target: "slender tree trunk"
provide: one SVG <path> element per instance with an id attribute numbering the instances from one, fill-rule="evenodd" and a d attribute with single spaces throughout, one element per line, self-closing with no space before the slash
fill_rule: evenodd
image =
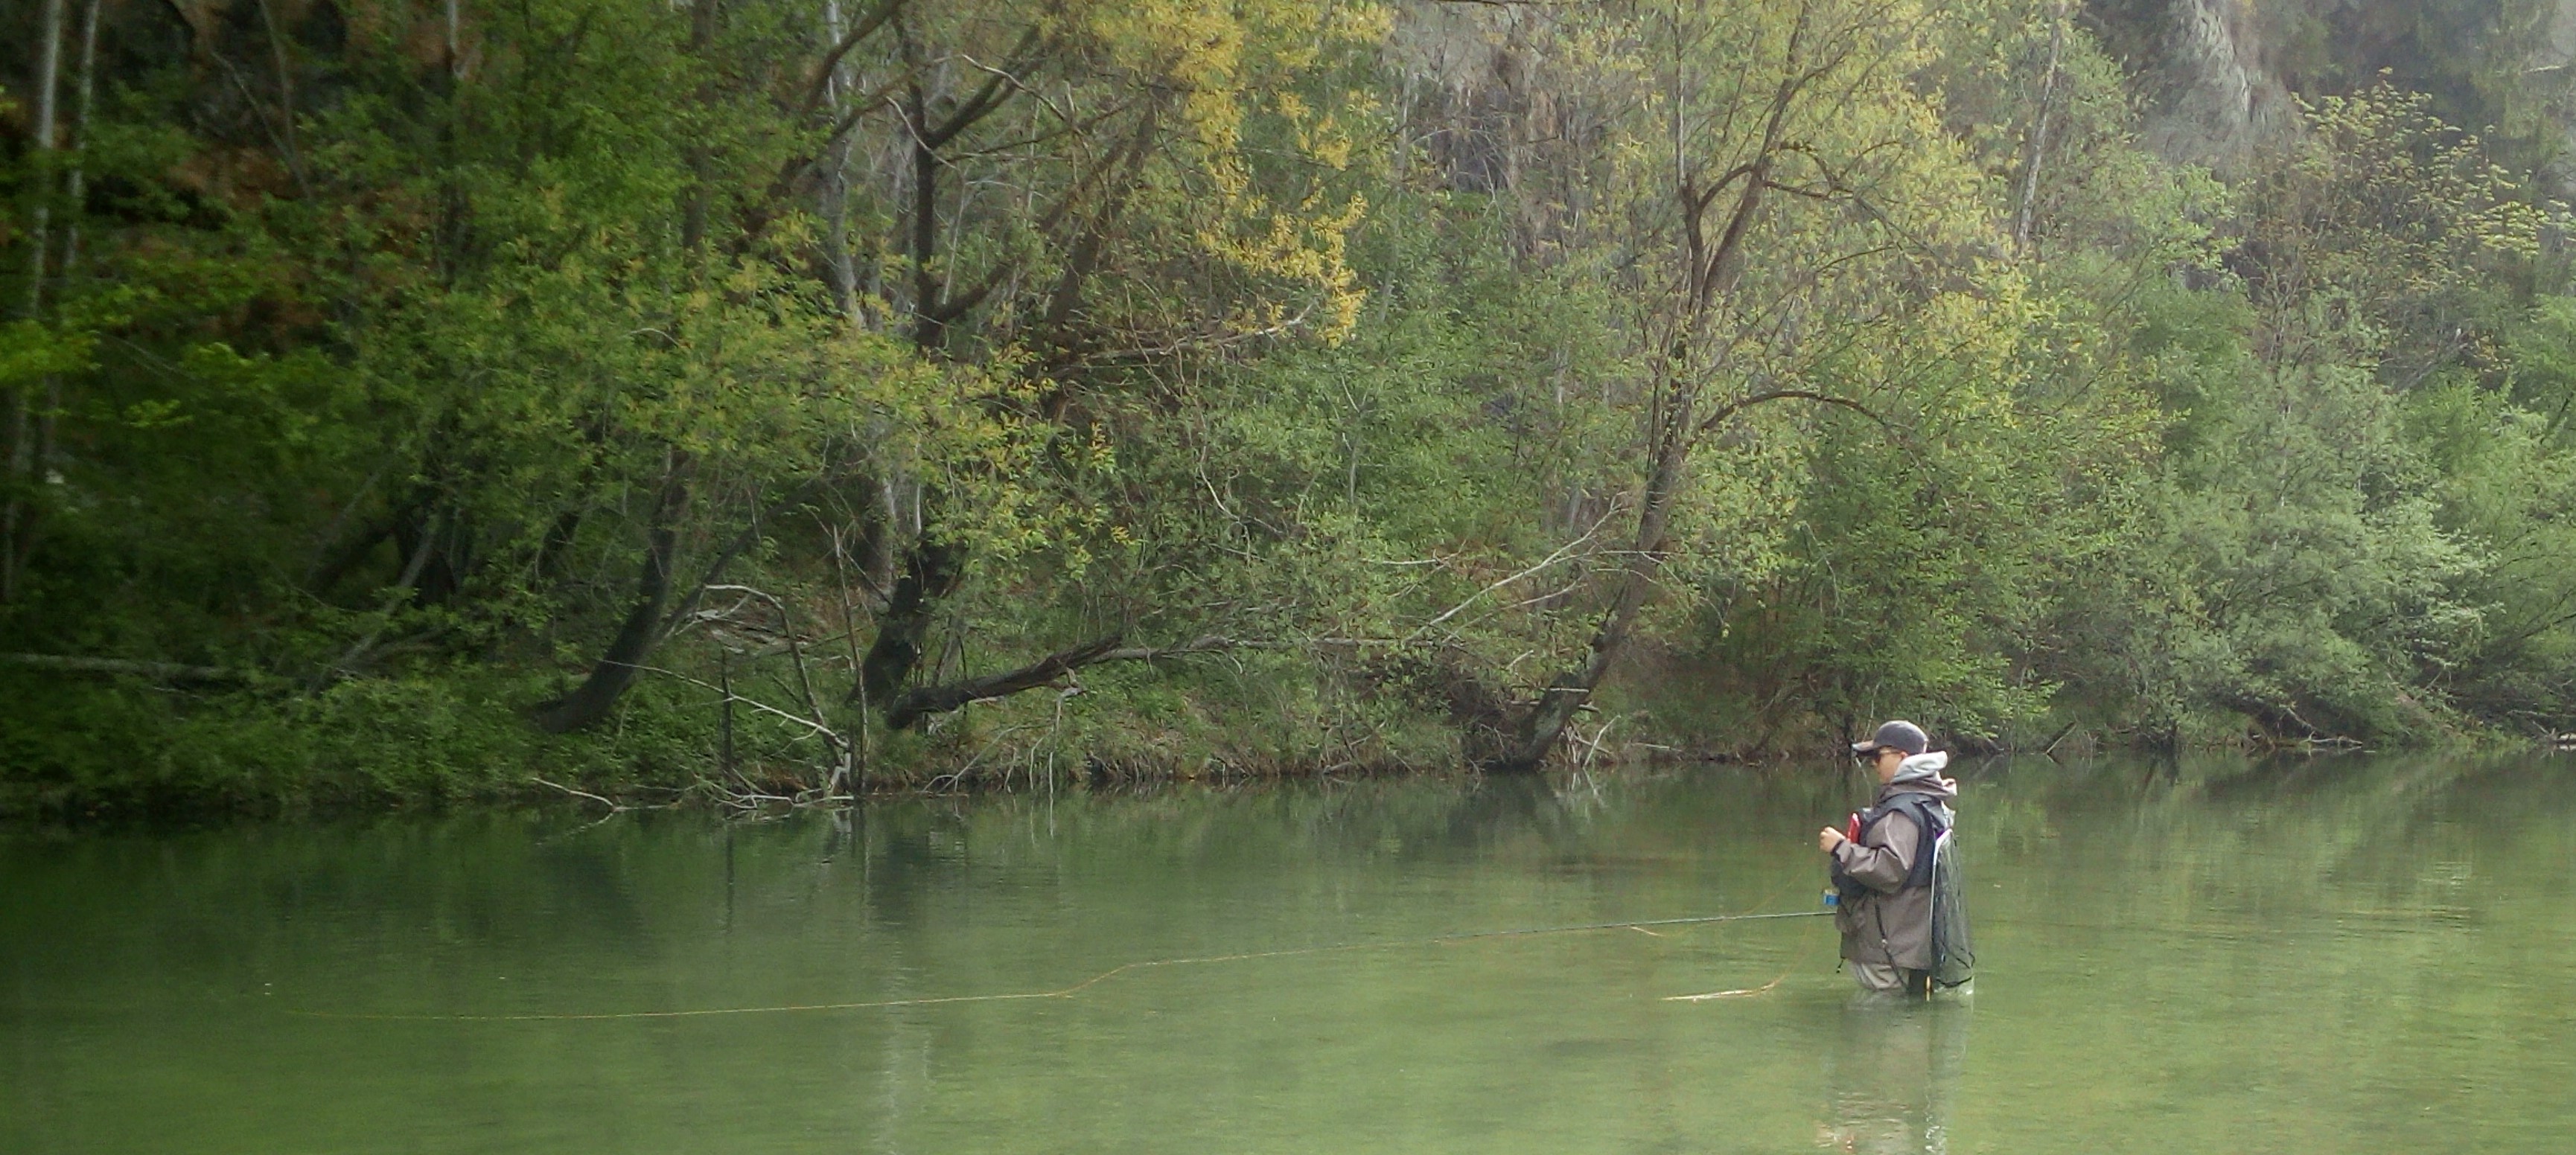
<path id="1" fill-rule="evenodd" d="M 907 114 L 912 120 L 913 203 L 911 213 L 911 261 L 914 275 L 913 298 L 914 327 L 911 336 L 917 346 L 932 350 L 941 344 L 945 329 L 938 317 L 941 306 L 938 281 L 931 262 L 935 253 L 938 157 L 925 135 L 931 131 L 927 117 L 927 99 L 918 85 L 912 86 Z"/>
<path id="2" fill-rule="evenodd" d="M 848 220 L 849 163 L 851 151 L 850 134 L 844 133 L 832 142 L 821 194 L 822 210 L 826 225 L 824 267 L 838 313 L 854 324 L 860 322 L 855 261 L 851 253 Z M 842 62 L 834 60 L 824 79 L 825 96 L 835 124 L 840 122 L 848 96 Z M 844 22 L 839 0 L 825 0 L 825 27 L 828 43 L 838 45 L 844 37 Z"/>
<path id="3" fill-rule="evenodd" d="M 28 505 L 25 497 L 34 472 L 36 448 L 32 420 L 33 400 L 24 386 L 11 393 L 8 414 L 8 448 L 5 504 L 0 502 L 0 603 L 15 601 L 20 589 Z M 55 149 L 56 105 L 66 0 L 44 0 L 35 72 L 36 100 L 33 147 L 35 167 L 41 175 L 49 172 L 50 155 Z M 51 187 L 43 181 L 28 229 L 27 283 L 22 303 L 22 316 L 33 323 L 42 319 L 46 278 L 49 267 Z"/>
<path id="4" fill-rule="evenodd" d="M 712 195 L 712 156 L 702 144 L 691 143 L 686 152 L 690 176 L 689 186 L 683 194 L 682 217 L 682 239 L 684 248 L 694 251 L 704 242 L 709 223 Z M 717 0 L 692 0 L 690 47 L 703 66 L 708 64 L 717 26 Z M 701 110 L 713 110 L 715 80 L 711 76 L 698 90 L 696 99 Z"/>
<path id="5" fill-rule="evenodd" d="M 2055 8 L 2048 62 L 2032 127 L 2027 137 L 2021 187 L 2019 192 L 2014 235 L 2017 246 L 2026 250 L 2030 245 L 2035 224 L 2036 203 L 2041 172 L 2044 164 L 2050 117 L 2059 80 L 2068 15 L 2067 0 L 2059 0 Z"/>
<path id="6" fill-rule="evenodd" d="M 564 734 L 602 722 L 663 638 L 677 550 L 677 524 L 686 505 L 688 460 L 675 449 L 668 457 L 662 488 L 650 523 L 635 596 L 615 635 L 581 686 L 562 700 L 539 706 L 535 722 L 547 732 Z M 691 179 L 681 195 L 681 241 L 684 248 L 696 252 L 705 241 L 710 215 L 712 158 L 704 146 L 693 142 L 685 151 Z M 716 34 L 717 0 L 694 0 L 690 5 L 690 50 L 705 65 Z M 710 76 L 694 96 L 701 109 L 714 105 L 714 80 Z"/>
<path id="7" fill-rule="evenodd" d="M 719 759 L 721 772 L 730 777 L 734 772 L 736 765 L 734 744 L 735 696 L 731 688 L 729 651 L 720 648 L 718 652 L 719 664 L 718 688 L 722 698 L 720 710 Z"/>
<path id="8" fill-rule="evenodd" d="M 296 126 L 296 105 L 290 59 L 284 34 L 278 22 L 271 0 L 259 0 L 259 8 L 270 46 L 280 106 L 280 132 L 285 160 L 299 190 L 309 195 L 310 186 L 309 177 L 301 159 Z"/>
<path id="9" fill-rule="evenodd" d="M 442 527 L 434 510 L 427 515 L 421 532 L 393 586 L 386 591 L 375 624 L 365 636 L 345 650 L 340 657 L 317 672 L 307 688 L 311 691 L 318 691 L 356 668 L 358 662 L 369 655 L 398 610 L 407 602 L 417 602 L 418 584 L 435 548 Z"/>
<path id="10" fill-rule="evenodd" d="M 909 523 L 902 494 L 906 487 L 898 478 L 897 465 L 890 463 L 884 475 L 876 482 L 870 495 L 869 509 L 862 521 L 863 532 L 856 558 L 867 584 L 880 604 L 887 598 L 895 582 L 898 553 L 896 546 L 904 527 L 910 524 L 913 532 L 918 532 L 918 525 Z"/>
<path id="11" fill-rule="evenodd" d="M 80 62 L 74 100 L 72 154 L 66 184 L 66 202 L 71 214 L 65 222 L 65 236 L 59 272 L 68 281 L 80 264 L 81 216 L 86 193 L 84 160 L 94 104 L 97 37 L 102 0 L 87 0 L 82 17 Z M 36 472 L 48 483 L 56 476 L 59 458 L 58 446 L 59 416 L 63 409 L 62 384 L 58 377 L 50 375 L 45 379 L 45 403 L 37 421 Z"/>
<path id="12" fill-rule="evenodd" d="M 462 78 L 463 66 L 461 52 L 461 0 L 444 0 L 444 42 L 445 64 L 451 86 Z"/>
<path id="13" fill-rule="evenodd" d="M 929 517 L 917 515 L 912 545 L 905 551 L 902 574 L 895 579 L 884 610 L 877 615 L 877 632 L 847 699 L 872 713 L 890 709 L 916 668 L 938 604 L 961 583 L 964 557 L 960 547 L 936 539 Z M 927 96 L 918 83 L 910 85 L 904 114 L 911 121 L 912 198 L 909 247 L 913 276 L 911 338 L 921 350 L 936 350 L 944 341 L 939 282 L 933 267 L 937 234 L 937 177 L 940 160 L 928 137 L 934 130 L 929 121 Z M 935 494 L 916 493 L 916 500 L 923 507 L 936 505 Z"/>
<path id="14" fill-rule="evenodd" d="M 435 155 L 439 171 L 436 220 L 431 255 L 434 271 L 442 285 L 453 287 L 462 277 L 471 243 L 471 200 L 456 176 L 460 169 L 456 142 L 469 131 L 465 124 L 461 22 L 461 0 L 444 0 L 443 63 L 438 94 L 446 103 L 436 124 Z"/>
<path id="15" fill-rule="evenodd" d="M 1123 155 L 1107 162 L 1120 170 L 1120 176 L 1112 179 L 1102 207 L 1088 227 L 1081 229 L 1068 252 L 1037 327 L 1043 338 L 1061 346 L 1068 343 L 1069 329 L 1081 302 L 1085 285 L 1096 269 L 1131 191 L 1137 186 L 1159 120 L 1160 106 L 1155 103 L 1141 112 L 1135 132 L 1123 145 Z"/>

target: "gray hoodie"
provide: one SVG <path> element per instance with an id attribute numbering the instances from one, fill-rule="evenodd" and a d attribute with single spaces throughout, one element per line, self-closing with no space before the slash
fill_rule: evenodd
<path id="1" fill-rule="evenodd" d="M 1871 809 L 1862 813 L 1864 825 L 1859 841 L 1840 844 L 1831 856 L 1842 874 L 1864 885 L 1862 894 L 1844 899 L 1834 919 L 1841 936 L 1841 955 L 1845 960 L 1920 970 L 1931 969 L 1931 888 L 1904 888 L 1919 854 L 1929 852 L 1921 831 L 1909 816 L 1888 814 L 1881 809 L 1891 794 L 1909 793 L 1924 795 L 1936 800 L 1938 816 L 1945 825 L 1954 820 L 1950 806 L 1957 799 L 1957 783 L 1940 775 L 1949 757 L 1944 751 L 1908 757 L 1879 793 Z"/>

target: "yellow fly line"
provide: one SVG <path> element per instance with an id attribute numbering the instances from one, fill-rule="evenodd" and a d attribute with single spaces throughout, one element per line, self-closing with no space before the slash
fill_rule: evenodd
<path id="1" fill-rule="evenodd" d="M 381 1013 L 290 1010 L 285 1013 L 299 1017 L 346 1020 L 427 1022 L 502 1022 L 636 1020 L 877 1009 L 1068 998 L 1119 975 L 1147 969 L 1427 945 L 1473 940 L 1615 930 L 1635 930 L 1651 934 L 1650 928 L 1732 922 L 1807 918 L 1831 913 L 1823 910 L 1746 914 L 1730 914 L 1455 933 L 1428 937 L 1129 962 L 1109 969 L 1066 987 L 1048 990 L 848 1002 L 625 1012 L 472 1014 Z M 1665 1001 L 1692 1001 L 1755 996 L 1778 987 L 1788 972 L 1759 987 L 1670 997 Z"/>

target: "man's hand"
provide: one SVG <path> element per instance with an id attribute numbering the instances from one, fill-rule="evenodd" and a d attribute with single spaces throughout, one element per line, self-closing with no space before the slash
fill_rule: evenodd
<path id="1" fill-rule="evenodd" d="M 1843 832 L 1830 828 L 1825 828 L 1820 830 L 1818 838 L 1818 846 L 1820 851 L 1831 853 L 1847 840 Z"/>

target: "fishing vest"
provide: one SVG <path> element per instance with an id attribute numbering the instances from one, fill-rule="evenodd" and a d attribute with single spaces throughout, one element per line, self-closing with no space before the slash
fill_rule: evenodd
<path id="1" fill-rule="evenodd" d="M 1889 796 L 1876 810 L 1876 817 L 1864 820 L 1864 828 L 1891 815 L 1903 814 L 1915 822 L 1921 835 L 1916 856 L 1910 868 L 1904 888 L 1913 889 L 1932 884 L 1941 841 L 1949 832 L 1949 825 L 1938 817 L 1940 805 L 1932 796 L 1915 793 L 1898 793 Z"/>
<path id="2" fill-rule="evenodd" d="M 1901 792 L 1888 796 L 1882 804 L 1860 812 L 1853 842 L 1860 842 L 1871 828 L 1892 815 L 1904 815 L 1915 823 L 1921 835 L 1916 855 L 1902 888 L 1913 889 L 1932 884 L 1935 863 L 1935 848 L 1949 831 L 1948 825 L 1938 818 L 1939 803 L 1931 796 L 1917 793 Z M 1865 885 L 1847 877 L 1837 862 L 1832 871 L 1834 884 L 1847 900 L 1857 897 L 1867 889 Z"/>

